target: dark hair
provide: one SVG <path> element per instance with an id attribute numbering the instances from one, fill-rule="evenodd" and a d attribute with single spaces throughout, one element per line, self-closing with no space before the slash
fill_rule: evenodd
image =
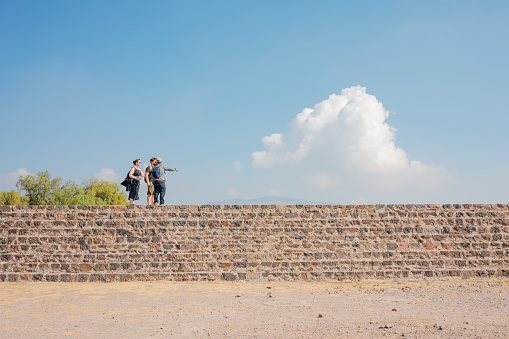
<path id="1" fill-rule="evenodd" d="M 154 157 L 150 159 L 150 162 L 152 162 L 158 159 Z"/>
<path id="2" fill-rule="evenodd" d="M 133 163 L 135 166 L 137 162 L 141 160 L 139 159 L 137 159 L 133 161 Z"/>

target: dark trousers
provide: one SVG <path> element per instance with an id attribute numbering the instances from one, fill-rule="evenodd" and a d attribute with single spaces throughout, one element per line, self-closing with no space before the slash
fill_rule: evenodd
<path id="1" fill-rule="evenodd" d="M 154 198 L 154 204 L 160 203 L 158 204 L 163 205 L 164 205 L 164 199 L 166 191 L 165 181 L 154 181 L 154 187 L 155 191 Z"/>
<path id="2" fill-rule="evenodd" d="M 139 180 L 137 180 L 131 179 L 131 184 L 129 194 L 129 199 L 138 200 L 139 200 L 139 194 L 138 196 L 139 190 Z"/>

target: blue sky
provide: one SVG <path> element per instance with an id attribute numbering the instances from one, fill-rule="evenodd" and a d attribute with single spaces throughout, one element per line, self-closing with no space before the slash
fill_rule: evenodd
<path id="1" fill-rule="evenodd" d="M 509 4 L 504 1 L 252 1 L 6 1 L 0 2 L 0 137 L 3 165 L 0 171 L 0 190 L 11 190 L 19 175 L 47 170 L 53 175 L 78 182 L 94 176 L 120 183 L 136 157 L 147 163 L 151 156 L 161 156 L 165 165 L 181 170 L 169 175 L 167 199 L 168 204 L 203 204 L 233 198 L 249 199 L 264 196 L 279 196 L 341 204 L 366 203 L 509 203 L 508 116 Z"/>

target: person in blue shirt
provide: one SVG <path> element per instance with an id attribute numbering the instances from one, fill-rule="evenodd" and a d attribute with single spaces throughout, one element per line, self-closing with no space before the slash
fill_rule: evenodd
<path id="1" fill-rule="evenodd" d="M 162 158 L 157 158 L 154 165 L 152 169 L 152 173 L 155 192 L 154 199 L 154 205 L 164 205 L 164 199 L 166 191 L 166 184 L 165 186 L 166 178 L 166 171 L 173 171 L 178 172 L 178 169 L 174 168 L 170 168 L 162 165 Z"/>

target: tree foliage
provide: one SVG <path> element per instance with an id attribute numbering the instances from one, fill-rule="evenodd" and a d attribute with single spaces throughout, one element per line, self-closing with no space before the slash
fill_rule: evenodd
<path id="1" fill-rule="evenodd" d="M 60 187 L 58 191 L 55 194 L 54 200 L 56 205 L 99 205 L 98 200 L 95 196 L 86 192 L 85 188 L 76 184 L 75 182 L 71 181 L 67 181 L 64 185 Z"/>
<path id="2" fill-rule="evenodd" d="M 94 178 L 84 181 L 83 186 L 86 193 L 90 195 L 95 197 L 98 205 L 128 205 L 127 197 L 121 186 L 117 184 L 108 182 L 103 180 L 99 180 Z"/>
<path id="3" fill-rule="evenodd" d="M 39 172 L 35 175 L 21 176 L 15 186 L 22 191 L 25 191 L 28 198 L 28 205 L 56 205 L 55 194 L 61 186 L 62 178 L 57 178 L 51 179 L 51 174 L 47 171 Z"/>
<path id="4" fill-rule="evenodd" d="M 17 191 L 5 192 L 0 192 L 0 205 L 105 205 L 128 205 L 127 194 L 121 190 L 123 186 L 94 178 L 84 181 L 81 186 L 72 181 L 63 182 L 62 178 L 51 178 L 49 171 L 44 172 L 40 172 L 35 175 L 29 175 L 20 177 L 16 185 L 19 190 L 25 193 L 24 197 Z"/>
<path id="5" fill-rule="evenodd" d="M 0 194 L 0 205 L 27 205 L 28 203 L 28 197 L 23 196 L 18 192 L 13 190 L 11 191 L 1 191 Z"/>

